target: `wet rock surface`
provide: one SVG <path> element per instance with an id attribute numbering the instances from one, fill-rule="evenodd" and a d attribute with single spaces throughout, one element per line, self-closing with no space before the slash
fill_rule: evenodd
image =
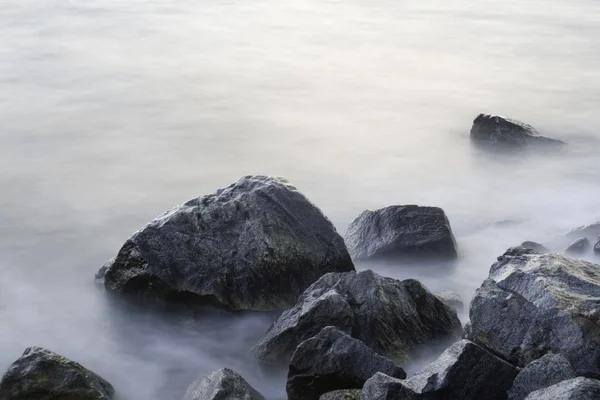
<path id="1" fill-rule="evenodd" d="M 246 176 L 233 184 L 212 194 L 191 200 L 166 212 L 139 230 L 127 240 L 115 258 L 107 263 L 96 276 L 97 281 L 109 291 L 128 295 L 155 303 L 166 304 L 180 304 L 186 306 L 211 305 L 233 310 L 277 310 L 291 307 L 305 289 L 327 272 L 342 272 L 355 270 L 342 238 L 321 211 L 284 179 L 261 176 Z"/>
<path id="2" fill-rule="evenodd" d="M 418 257 L 455 258 L 457 255 L 455 239 L 452 232 L 449 221 L 442 209 L 437 207 L 425 207 L 412 205 L 392 206 L 374 211 L 368 210 L 360 214 L 350 225 L 346 233 L 345 238 L 351 256 L 355 259 L 389 259 L 407 257 Z"/>

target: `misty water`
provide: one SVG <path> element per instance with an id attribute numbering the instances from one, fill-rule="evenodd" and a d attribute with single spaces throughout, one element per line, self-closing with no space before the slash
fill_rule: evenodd
<path id="1" fill-rule="evenodd" d="M 600 3 L 592 0 L 499 1 L 231 0 L 212 2 L 201 0 L 1 0 L 0 9 L 0 369 L 4 370 L 30 345 L 44 346 L 81 363 L 113 383 L 121 400 L 179 400 L 191 381 L 220 367 L 234 368 L 269 399 L 286 398 L 283 379 L 265 379 L 246 353 L 267 329 L 274 316 L 233 317 L 217 313 L 192 324 L 110 302 L 93 284 L 94 273 L 137 228 L 170 207 L 229 184 L 246 174 L 280 175 L 287 178 L 331 219 L 341 233 L 362 210 L 397 204 L 440 205 L 448 215 L 459 246 L 459 259 L 453 265 L 357 264 L 357 269 L 371 268 L 386 276 L 420 279 L 430 290 L 455 290 L 468 302 L 495 260 L 508 247 L 529 239 L 548 244 L 568 229 L 600 219 L 598 104 L 600 97 Z M 564 152 L 496 154 L 472 146 L 468 136 L 472 121 L 479 112 L 505 115 L 530 123 L 546 134 L 569 142 Z M 416 360 L 406 368 L 411 372 L 425 361 Z M 434 357 L 441 350 L 433 347 L 427 356 Z"/>

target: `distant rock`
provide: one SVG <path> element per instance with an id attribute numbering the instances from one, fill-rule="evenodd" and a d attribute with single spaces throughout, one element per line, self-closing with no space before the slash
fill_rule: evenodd
<path id="1" fill-rule="evenodd" d="M 549 353 L 532 362 L 519 372 L 514 381 L 513 386 L 508 393 L 508 400 L 523 400 L 532 392 L 555 384 L 576 377 L 576 375 L 568 361 L 562 356 L 558 354 L 551 354 Z"/>
<path id="2" fill-rule="evenodd" d="M 573 259 L 557 254 L 540 254 L 520 247 L 510 249 L 491 267 L 489 277 L 476 292 L 470 306 L 470 330 L 468 338 L 514 364 L 523 367 L 548 353 L 560 354 L 569 361 L 577 375 L 596 376 L 600 374 L 600 326 L 598 322 L 600 315 L 600 266 L 585 261 Z"/>
<path id="3" fill-rule="evenodd" d="M 534 392 L 527 396 L 525 400 L 596 400 L 600 399 L 600 381 L 583 377 L 579 377 L 570 380 L 564 381 L 549 387 Z"/>
<path id="4" fill-rule="evenodd" d="M 39 347 L 30 347 L 25 350 L 24 354 L 12 364 L 2 378 L 0 385 L 0 400 L 109 400 L 113 398 L 114 390 L 111 384 L 91 371 L 79 364 L 49 350 Z"/>
<path id="5" fill-rule="evenodd" d="M 200 378 L 189 386 L 183 400 L 260 400 L 265 400 L 263 396 L 258 392 L 239 374 L 227 368 L 223 368 L 213 372 L 209 376 Z"/>
<path id="6" fill-rule="evenodd" d="M 521 244 L 521 247 L 532 250 L 539 253 L 546 253 L 550 252 L 550 250 L 541 244 L 531 241 L 526 241 Z"/>
<path id="7" fill-rule="evenodd" d="M 452 345 L 435 361 L 428 365 L 424 369 L 405 380 L 395 379 L 379 372 L 367 381 L 361 394 L 361 400 L 444 400 L 448 399 L 473 400 L 506 400 L 506 394 L 518 372 L 517 368 L 467 340 L 462 340 Z"/>
<path id="8" fill-rule="evenodd" d="M 290 308 L 305 289 L 327 272 L 353 271 L 354 267 L 342 238 L 322 212 L 284 179 L 261 176 L 246 176 L 230 186 L 209 195 L 192 200 L 165 213 L 142 228 L 126 241 L 116 257 L 101 269 L 96 279 L 109 291 L 126 294 L 161 304 L 181 304 L 185 306 L 212 305 L 233 310 L 272 310 Z"/>
<path id="9" fill-rule="evenodd" d="M 332 273 L 326 274 L 303 293 L 295 306 L 283 313 L 253 350 L 260 363 L 265 367 L 288 363 L 292 354 L 301 342 L 314 336 L 327 326 L 334 326 L 361 341 L 381 355 L 397 359 L 407 359 L 417 347 L 433 340 L 440 340 L 460 337 L 462 330 L 460 322 L 454 310 L 449 307 L 417 281 L 412 279 L 401 281 L 381 276 L 368 269 L 362 272 Z"/>
<path id="10" fill-rule="evenodd" d="M 521 147 L 538 144 L 547 145 L 560 145 L 565 143 L 562 141 L 542 136 L 531 126 L 515 120 L 493 115 L 480 114 L 474 119 L 470 134 L 471 139 L 480 142 L 496 145 L 501 145 L 515 147 Z"/>
<path id="11" fill-rule="evenodd" d="M 338 390 L 326 393 L 321 396 L 319 400 L 360 400 L 361 389 L 345 389 L 343 390 Z"/>
<path id="12" fill-rule="evenodd" d="M 442 209 L 437 207 L 424 207 L 412 205 L 392 206 L 374 211 L 368 210 L 363 212 L 350 224 L 345 237 L 350 254 L 355 259 L 385 259 L 410 256 L 423 256 L 447 258 L 453 258 L 457 256 L 455 240 L 447 217 Z"/>
<path id="13" fill-rule="evenodd" d="M 573 255 L 579 255 L 584 253 L 588 250 L 590 246 L 590 242 L 586 237 L 582 237 L 571 243 L 565 251 L 565 253 Z"/>
<path id="14" fill-rule="evenodd" d="M 588 225 L 575 228 L 566 234 L 566 239 L 572 241 L 576 240 L 580 238 L 584 237 L 588 239 L 593 243 L 600 235 L 600 221 L 593 223 Z"/>
<path id="15" fill-rule="evenodd" d="M 598 239 L 596 241 L 593 250 L 594 248 L 594 253 L 599 254 L 600 254 L 600 237 L 598 237 Z"/>
<path id="16" fill-rule="evenodd" d="M 287 385 L 288 400 L 318 400 L 320 396 L 328 392 L 339 389 L 361 389 L 366 381 L 376 373 L 381 372 L 397 378 L 406 378 L 406 372 L 390 360 L 376 353 L 360 341 L 334 327 L 330 326 L 325 328 L 316 336 L 301 343 L 294 353 L 290 363 Z"/>
<path id="17" fill-rule="evenodd" d="M 438 292 L 433 293 L 448 306 L 454 309 L 458 312 L 462 312 L 464 309 L 464 303 L 461 297 L 458 293 L 450 291 L 442 291 Z"/>

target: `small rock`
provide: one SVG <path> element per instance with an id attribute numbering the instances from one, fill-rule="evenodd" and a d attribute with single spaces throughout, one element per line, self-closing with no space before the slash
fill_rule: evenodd
<path id="1" fill-rule="evenodd" d="M 345 389 L 343 390 L 338 390 L 326 393 L 321 396 L 319 400 L 360 400 L 361 389 Z"/>
<path id="2" fill-rule="evenodd" d="M 397 378 L 405 378 L 406 374 L 403 369 L 399 367 L 390 360 L 377 354 L 363 343 L 334 327 L 330 326 L 325 328 L 316 336 L 301 343 L 294 353 L 290 363 L 287 385 L 288 400 L 318 400 L 322 394 L 338 389 L 362 388 L 365 382 L 378 371 Z"/>
<path id="3" fill-rule="evenodd" d="M 295 306 L 283 313 L 253 350 L 262 367 L 287 365 L 293 352 L 301 342 L 314 336 L 327 326 L 334 326 L 361 341 L 381 355 L 402 360 L 406 360 L 417 347 L 433 340 L 440 340 L 460 337 L 462 330 L 460 322 L 455 311 L 431 293 L 418 281 L 409 279 L 403 281 L 381 276 L 370 270 L 360 272 L 334 273 L 326 274 L 303 293 Z"/>
<path id="4" fill-rule="evenodd" d="M 522 147 L 537 144 L 545 144 L 556 145 L 565 144 L 562 141 L 542 136 L 531 126 L 515 120 L 493 115 L 480 114 L 474 119 L 470 134 L 471 139 L 480 142 L 488 143 L 494 145 L 501 145 L 515 147 Z"/>
<path id="5" fill-rule="evenodd" d="M 67 400 L 109 400 L 113 398 L 114 392 L 112 385 L 102 378 L 79 364 L 49 350 L 39 347 L 28 347 L 22 356 L 12 364 L 2 378 L 0 385 L 0 400 Z"/>
<path id="6" fill-rule="evenodd" d="M 464 303 L 461 297 L 458 293 L 450 291 L 442 291 L 438 292 L 433 293 L 448 306 L 454 309 L 458 312 L 462 312 L 464 309 Z"/>
<path id="7" fill-rule="evenodd" d="M 392 206 L 374 211 L 368 210 L 363 212 L 350 224 L 345 237 L 350 254 L 355 259 L 385 259 L 410 256 L 429 256 L 445 258 L 453 258 L 457 256 L 455 240 L 447 217 L 442 209 L 437 207 L 424 207 L 413 205 L 405 206 Z"/>
<path id="8" fill-rule="evenodd" d="M 600 381 L 582 377 L 578 377 L 576 378 L 561 382 L 547 388 L 538 390 L 530 394 L 526 398 L 526 400 L 596 400 L 600 398 Z"/>
<path id="9" fill-rule="evenodd" d="M 252 387 L 242 376 L 228 368 L 225 368 L 215 371 L 206 377 L 202 377 L 191 384 L 182 400 L 227 400 L 231 399 L 250 400 L 265 400 L 263 396 Z"/>
<path id="10" fill-rule="evenodd" d="M 386 400 L 390 399 L 415 400 L 443 400 L 447 399 L 478 400 L 482 399 L 497 400 L 506 399 L 506 394 L 518 372 L 517 368 L 467 340 L 461 340 L 448 348 L 438 359 L 407 379 L 402 381 L 379 373 L 367 381 L 361 394 L 361 400 Z"/>
<path id="11" fill-rule="evenodd" d="M 127 240 L 115 258 L 100 269 L 96 280 L 109 291 L 133 296 L 146 301 L 163 305 L 178 305 L 191 308 L 208 305 L 234 310 L 281 310 L 291 307 L 305 289 L 327 272 L 353 271 L 354 267 L 342 238 L 322 212 L 285 179 L 260 176 L 247 176 L 228 187 L 209 195 L 191 200 L 165 213 L 146 225 Z"/>
<path id="12" fill-rule="evenodd" d="M 543 245 L 536 242 L 530 241 L 526 241 L 521 244 L 521 247 L 532 250 L 539 253 L 547 253 L 551 251 Z"/>
<path id="13" fill-rule="evenodd" d="M 516 377 L 514 381 L 513 386 L 508 393 L 509 395 L 509 400 L 524 400 L 528 394 L 535 391 L 555 384 L 565 380 L 571 379 L 577 377 L 568 361 L 562 356 L 558 354 L 551 354 L 549 353 L 534 361 L 527 365 Z"/>
<path id="14" fill-rule="evenodd" d="M 560 354 L 568 360 L 577 375 L 596 376 L 600 374 L 600 327 L 598 323 L 600 316 L 600 266 L 558 254 L 540 254 L 521 247 L 508 249 L 491 268 L 489 277 L 476 292 L 470 306 L 470 330 L 469 339 L 521 368 L 548 353 Z"/>
<path id="15" fill-rule="evenodd" d="M 568 247 L 565 251 L 565 253 L 570 254 L 581 254 L 587 251 L 590 246 L 590 241 L 585 237 L 583 237 L 578 239 L 574 242 L 568 246 Z"/>

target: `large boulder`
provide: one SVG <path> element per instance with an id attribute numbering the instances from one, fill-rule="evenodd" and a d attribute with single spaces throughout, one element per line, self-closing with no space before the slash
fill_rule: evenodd
<path id="1" fill-rule="evenodd" d="M 114 390 L 111 384 L 91 371 L 79 364 L 49 350 L 39 347 L 31 347 L 26 349 L 22 356 L 11 365 L 0 381 L 0 400 L 26 400 L 30 399 L 41 400 L 108 400 L 113 398 Z"/>
<path id="2" fill-rule="evenodd" d="M 342 390 L 338 390 L 326 393 L 321 396 L 319 400 L 360 400 L 361 389 L 344 389 Z"/>
<path id="3" fill-rule="evenodd" d="M 354 259 L 385 259 L 397 257 L 416 256 L 425 256 L 447 258 L 455 258 L 457 254 L 456 249 L 456 243 L 447 217 L 442 209 L 437 207 L 425 207 L 414 205 L 406 205 L 404 206 L 391 206 L 374 211 L 368 210 L 361 213 L 348 227 L 345 237 L 349 252 Z"/>
<path id="4" fill-rule="evenodd" d="M 405 380 L 400 380 L 378 373 L 365 383 L 361 396 L 361 400 L 390 400 L 394 399 L 411 400 L 444 400 L 448 399 L 477 400 L 483 399 L 496 400 L 506 399 L 506 394 L 518 372 L 517 368 L 466 339 L 453 344 L 436 360 L 417 373 Z"/>
<path id="5" fill-rule="evenodd" d="M 494 145 L 500 145 L 514 147 L 522 147 L 534 144 L 549 144 L 551 145 L 564 144 L 562 141 L 542 136 L 531 126 L 515 120 L 493 115 L 480 114 L 475 118 L 470 132 L 470 136 L 472 140 Z"/>
<path id="6" fill-rule="evenodd" d="M 575 378 L 576 376 L 569 362 L 562 355 L 549 353 L 532 362 L 519 372 L 514 381 L 513 386 L 508 393 L 509 395 L 509 400 L 524 400 L 528 394 L 535 391 L 555 384 L 565 380 Z"/>
<path id="7" fill-rule="evenodd" d="M 191 200 L 163 214 L 142 228 L 127 240 L 115 258 L 106 265 L 97 277 L 108 291 L 129 294 L 153 301 L 182 304 L 186 306 L 214 305 L 234 310 L 269 310 L 290 308 L 306 288 L 327 272 L 342 272 L 355 270 L 342 238 L 321 211 L 284 179 L 261 176 L 247 176 L 228 187 L 206 196 Z"/>
<path id="8" fill-rule="evenodd" d="M 516 365 L 523 367 L 547 353 L 561 354 L 568 360 L 578 375 L 595 376 L 600 375 L 600 269 L 598 265 L 557 254 L 540 254 L 528 249 L 518 247 L 507 250 L 491 268 L 489 277 L 476 292 L 470 307 L 470 327 L 468 338 Z"/>
<path id="9" fill-rule="evenodd" d="M 434 293 L 437 297 L 450 307 L 454 309 L 458 312 L 462 312 L 464 309 L 464 303 L 461 297 L 458 293 L 451 291 L 439 291 Z"/>
<path id="10" fill-rule="evenodd" d="M 573 241 L 578 239 L 584 237 L 593 242 L 600 236 L 600 221 L 587 225 L 578 227 L 573 229 L 565 235 L 565 239 L 568 240 Z"/>
<path id="11" fill-rule="evenodd" d="M 363 387 L 364 383 L 376 373 L 381 372 L 397 378 L 406 378 L 406 373 L 392 361 L 376 353 L 360 341 L 334 327 L 330 326 L 323 329 L 318 335 L 303 342 L 296 349 L 290 362 L 288 379 L 286 388 L 289 400 L 318 400 L 321 395 L 337 389 L 359 389 Z"/>
<path id="12" fill-rule="evenodd" d="M 208 376 L 202 377 L 191 384 L 184 396 L 183 400 L 228 400 L 232 399 L 247 400 L 265 400 L 263 396 L 252 387 L 242 376 L 228 368 L 224 368 L 213 372 Z"/>
<path id="13" fill-rule="evenodd" d="M 370 270 L 360 272 L 330 273 L 325 275 L 306 290 L 293 308 L 284 312 L 270 328 L 263 339 L 254 349 L 255 354 L 263 366 L 287 364 L 293 352 L 301 342 L 314 336 L 327 326 L 334 326 L 360 340 L 381 355 L 401 360 L 405 360 L 420 345 L 436 339 L 459 337 L 462 332 L 461 324 L 454 310 L 449 307 L 417 281 L 409 279 L 402 281 L 378 275 Z"/>
<path id="14" fill-rule="evenodd" d="M 595 400 L 600 399 L 600 381 L 583 377 L 580 377 L 564 381 L 546 388 L 535 391 L 526 397 L 526 400 Z"/>

